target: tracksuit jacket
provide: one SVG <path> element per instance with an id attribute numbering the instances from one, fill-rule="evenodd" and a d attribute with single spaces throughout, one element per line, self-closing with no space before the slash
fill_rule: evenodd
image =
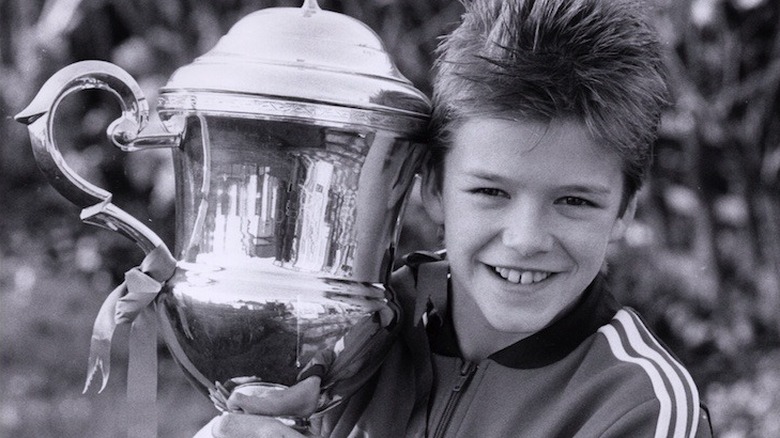
<path id="1" fill-rule="evenodd" d="M 312 421 L 322 436 L 346 437 L 712 437 L 707 410 L 701 405 L 697 389 L 686 369 L 656 338 L 634 310 L 620 306 L 606 288 L 604 279 L 598 276 L 583 294 L 577 306 L 546 328 L 478 362 L 464 361 L 460 356 L 452 323 L 447 314 L 448 284 L 448 263 L 434 255 L 415 253 L 407 258 L 407 265 L 393 273 L 391 287 L 402 307 L 404 323 L 393 329 L 398 337 L 378 372 L 351 398 Z"/>

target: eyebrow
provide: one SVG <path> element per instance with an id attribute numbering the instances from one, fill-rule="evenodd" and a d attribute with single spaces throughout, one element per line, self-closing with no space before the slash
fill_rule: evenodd
<path id="1" fill-rule="evenodd" d="M 503 181 L 508 179 L 504 177 L 497 174 L 488 172 L 481 169 L 474 169 L 466 168 L 464 170 L 467 175 L 475 178 L 490 181 Z"/>
<path id="2" fill-rule="evenodd" d="M 605 196 L 612 193 L 612 187 L 600 184 L 568 184 L 556 188 L 556 189 L 567 192 L 572 192 L 589 194 L 599 196 Z M 510 178 L 480 169 L 465 169 L 467 174 L 471 177 L 492 182 L 500 182 L 508 180 Z"/>
<path id="3" fill-rule="evenodd" d="M 574 184 L 570 185 L 565 185 L 559 188 L 565 191 L 571 191 L 581 193 L 586 193 L 594 195 L 608 195 L 612 192 L 612 188 L 608 186 L 604 185 L 587 185 Z"/>

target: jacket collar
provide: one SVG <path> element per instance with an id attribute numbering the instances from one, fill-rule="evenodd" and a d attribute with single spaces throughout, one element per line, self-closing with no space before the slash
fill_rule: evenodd
<path id="1" fill-rule="evenodd" d="M 528 369 L 543 367 L 561 360 L 574 350 L 586 339 L 611 320 L 620 307 L 618 303 L 607 288 L 605 279 L 599 274 L 582 294 L 577 305 L 552 324 L 536 333 L 492 354 L 489 359 L 511 368 Z M 419 309 L 415 314 L 423 316 L 433 352 L 442 355 L 456 357 L 461 357 L 454 329 L 448 310 L 449 286 L 442 287 L 442 282 L 438 282 L 437 287 L 426 287 L 423 281 L 418 281 L 418 291 L 429 296 L 425 309 Z"/>

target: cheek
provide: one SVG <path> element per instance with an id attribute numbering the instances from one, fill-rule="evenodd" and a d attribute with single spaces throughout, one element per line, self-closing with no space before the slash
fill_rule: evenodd
<path id="1" fill-rule="evenodd" d="M 445 222 L 444 231 L 444 245 L 447 251 L 447 256 L 450 261 L 461 268 L 465 268 L 492 240 L 486 227 L 479 226 L 480 222 L 473 220 L 473 217 L 467 217 L 462 213 L 458 216 L 459 220 L 452 220 Z"/>
<path id="2" fill-rule="evenodd" d="M 600 226 L 590 229 L 574 228 L 567 233 L 567 238 L 562 241 L 569 255 L 577 260 L 579 265 L 584 266 L 593 266 L 597 269 L 600 269 L 607 251 L 610 238 L 609 227 Z"/>
<path id="3" fill-rule="evenodd" d="M 449 210 L 446 210 L 444 224 L 445 238 L 448 239 L 447 243 L 455 244 L 456 243 L 460 246 L 471 246 L 483 243 L 497 233 L 498 230 L 496 217 L 477 210 L 465 208 L 461 208 L 457 205 L 453 205 Z"/>

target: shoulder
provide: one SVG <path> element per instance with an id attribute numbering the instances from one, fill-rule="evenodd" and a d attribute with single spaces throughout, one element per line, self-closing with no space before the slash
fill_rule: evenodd
<path id="1" fill-rule="evenodd" d="M 593 347 L 600 351 L 598 355 L 613 376 L 622 376 L 618 380 L 622 381 L 624 394 L 621 398 L 625 401 L 632 400 L 624 405 L 626 409 L 625 414 L 613 427 L 619 427 L 620 423 L 631 424 L 635 427 L 638 420 L 653 428 L 656 436 L 692 437 L 697 435 L 697 430 L 700 426 L 702 411 L 698 390 L 690 374 L 682 364 L 662 343 L 647 326 L 635 310 L 623 306 L 615 315 L 610 322 L 598 329 L 596 342 Z"/>
<path id="2" fill-rule="evenodd" d="M 416 320 L 426 304 L 426 300 L 430 297 L 433 288 L 446 290 L 447 275 L 449 267 L 443 252 L 416 251 L 403 257 L 390 277 L 390 286 L 406 315 Z M 418 285 L 423 282 L 422 288 Z"/>

